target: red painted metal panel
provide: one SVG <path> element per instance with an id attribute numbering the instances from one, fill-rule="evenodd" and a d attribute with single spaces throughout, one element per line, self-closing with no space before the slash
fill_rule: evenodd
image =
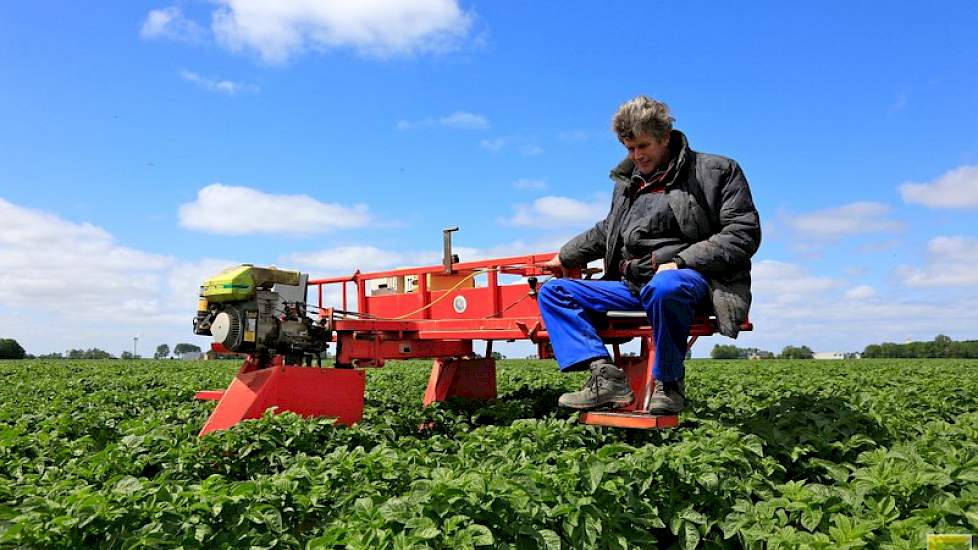
<path id="1" fill-rule="evenodd" d="M 219 401 L 223 396 L 225 392 L 224 390 L 203 390 L 195 393 L 195 399 L 200 400 L 210 400 Z"/>
<path id="2" fill-rule="evenodd" d="M 653 385 L 652 367 L 655 355 L 654 347 L 650 352 L 644 353 L 638 357 L 622 357 L 619 366 L 625 371 L 635 398 L 632 404 L 618 409 L 619 411 L 644 412 L 646 408 Z M 652 340 L 647 337 L 642 340 Z"/>
<path id="3" fill-rule="evenodd" d="M 276 381 L 255 405 L 263 411 L 274 406 L 280 411 L 290 411 L 303 416 L 337 418 L 338 424 L 351 425 L 362 419 L 365 383 L 365 372 L 361 370 L 345 369 L 287 366 L 280 370 Z"/>
<path id="4" fill-rule="evenodd" d="M 423 405 L 427 406 L 434 402 L 445 400 L 448 394 L 448 390 L 452 386 L 457 370 L 457 364 L 453 362 L 444 360 L 440 358 L 436 358 L 433 365 L 426 390 L 423 396 Z"/>
<path id="5" fill-rule="evenodd" d="M 490 358 L 458 359 L 454 360 L 437 358 L 434 362 L 426 391 L 423 397 L 423 404 L 427 406 L 436 401 L 443 401 L 451 397 L 457 397 L 469 399 L 492 399 L 497 398 L 495 365 L 495 361 Z"/>
<path id="6" fill-rule="evenodd" d="M 415 312 L 404 319 L 483 319 L 498 316 L 494 304 L 494 294 L 491 286 L 482 287 L 427 291 L 430 298 L 427 302 L 420 299 L 426 294 L 424 289 L 413 292 L 372 296 L 366 297 L 372 316 L 385 319 L 397 319 L 408 313 Z M 539 317 L 539 312 L 535 300 L 529 297 L 529 286 L 525 284 L 499 285 L 496 294 L 502 309 L 509 308 L 506 312 L 506 317 Z M 414 312 L 422 307 L 439 299 L 428 309 Z"/>
<path id="7" fill-rule="evenodd" d="M 401 335 L 384 333 L 364 334 L 370 338 L 361 338 L 355 333 L 338 335 L 337 354 L 336 362 L 341 365 L 349 365 L 357 362 L 365 366 L 382 366 L 385 359 L 404 359 L 470 355 L 473 353 L 471 340 L 420 340 Z"/>
<path id="8" fill-rule="evenodd" d="M 269 408 L 276 407 L 278 411 L 290 411 L 304 416 L 333 417 L 341 424 L 351 425 L 362 418 L 364 397 L 365 375 L 362 370 L 288 366 L 282 365 L 280 356 L 271 366 L 261 369 L 253 369 L 253 363 L 247 361 L 226 390 L 199 435 L 228 428 L 243 420 L 258 418 Z"/>
<path id="9" fill-rule="evenodd" d="M 240 373 L 234 378 L 200 432 L 201 437 L 212 431 L 226 429 L 245 419 L 259 417 L 263 409 L 255 415 L 254 408 L 259 394 L 270 377 L 279 370 L 277 366 L 252 372 Z"/>

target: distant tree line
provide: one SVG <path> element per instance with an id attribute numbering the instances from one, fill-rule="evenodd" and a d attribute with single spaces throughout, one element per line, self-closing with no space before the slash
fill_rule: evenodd
<path id="1" fill-rule="evenodd" d="M 96 348 L 92 348 L 87 350 L 75 349 L 68 350 L 67 359 L 110 359 L 115 357 L 113 355 L 103 350 Z"/>
<path id="2" fill-rule="evenodd" d="M 110 353 L 98 348 L 91 348 L 86 350 L 80 349 L 73 349 L 69 350 L 65 353 L 54 352 L 35 356 L 27 354 L 27 358 L 48 359 L 113 359 L 117 358 Z M 128 352 L 123 352 L 123 357 Z M 132 355 L 130 351 L 128 355 Z"/>
<path id="3" fill-rule="evenodd" d="M 902 344 L 892 343 L 873 344 L 866 346 L 863 352 L 863 358 L 978 358 L 978 340 L 955 341 L 945 335 L 938 335 L 931 341 L 915 341 Z"/>
<path id="4" fill-rule="evenodd" d="M 27 355 L 24 349 L 15 339 L 0 338 L 0 359 L 23 359 Z"/>
<path id="5" fill-rule="evenodd" d="M 98 348 L 82 349 L 72 349 L 64 353 L 56 352 L 34 356 L 26 353 L 25 349 L 14 339 L 0 338 L 0 359 L 84 359 L 116 359 L 111 353 Z M 201 348 L 197 345 L 186 343 L 178 343 L 172 353 L 178 356 L 192 352 L 201 352 Z M 161 344 L 157 348 L 153 358 L 162 359 L 168 358 L 171 354 L 168 344 Z M 138 359 L 142 356 L 129 351 L 123 351 L 118 357 L 122 359 Z"/>
<path id="6" fill-rule="evenodd" d="M 776 357 L 782 359 L 813 359 L 815 353 L 807 346 L 786 346 L 781 353 L 776 356 L 772 352 L 755 348 L 740 348 L 734 345 L 726 345 L 716 344 L 710 354 L 712 359 L 773 359 Z"/>
<path id="7" fill-rule="evenodd" d="M 105 351 L 98 348 L 91 348 L 86 350 L 80 349 L 74 349 L 68 350 L 66 354 L 58 353 L 59 352 L 37 355 L 36 359 L 115 359 L 115 356 Z M 27 358 L 35 358 L 34 356 L 28 355 Z"/>

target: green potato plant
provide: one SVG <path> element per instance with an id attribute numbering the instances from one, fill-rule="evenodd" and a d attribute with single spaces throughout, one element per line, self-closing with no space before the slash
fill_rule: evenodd
<path id="1" fill-rule="evenodd" d="M 978 533 L 978 360 L 875 360 L 843 361 L 690 361 L 688 366 L 690 411 L 682 415 L 679 430 L 646 432 L 578 425 L 575 414 L 556 408 L 556 396 L 583 383 L 583 374 L 561 375 L 551 361 L 501 361 L 498 367 L 499 399 L 488 402 L 451 401 L 423 408 L 420 403 L 430 364 L 420 361 L 393 363 L 368 375 L 364 421 L 352 427 L 275 412 L 201 439 L 195 435 L 214 406 L 192 399 L 197 389 L 226 386 L 238 366 L 227 362 L 23 360 L 0 365 L 0 547 L 111 548 L 576 548 L 922 548 L 929 533 Z"/>

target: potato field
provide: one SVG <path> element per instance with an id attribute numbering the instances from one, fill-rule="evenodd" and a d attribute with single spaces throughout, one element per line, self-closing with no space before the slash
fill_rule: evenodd
<path id="1" fill-rule="evenodd" d="M 287 414 L 273 415 L 200 439 L 196 435 L 215 403 L 194 401 L 195 389 L 224 389 L 239 365 L 235 362 L 37 360 L 0 362 L 0 547 L 63 548 L 548 548 L 863 548 L 922 549 L 928 533 L 978 533 L 978 360 L 690 361 L 687 386 L 693 409 L 682 415 L 680 429 L 660 432 L 631 431 L 579 425 L 574 414 L 555 407 L 558 394 L 582 386 L 585 374 L 561 375 L 551 361 L 501 361 L 498 370 L 500 400 L 486 403 L 453 401 L 424 409 L 420 403 L 431 362 L 393 363 L 368 375 L 365 420 L 351 429 Z"/>

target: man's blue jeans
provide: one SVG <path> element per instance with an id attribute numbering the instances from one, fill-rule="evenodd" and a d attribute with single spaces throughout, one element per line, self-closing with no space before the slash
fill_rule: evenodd
<path id="1" fill-rule="evenodd" d="M 553 279 L 541 286 L 538 297 L 538 306 L 553 347 L 554 354 L 562 371 L 599 358 L 608 358 L 608 352 L 597 333 L 592 319 L 614 310 L 645 310 L 651 323 L 656 352 L 653 369 L 655 380 L 669 382 L 683 379 L 687 340 L 696 308 L 709 294 L 709 285 L 701 274 L 692 269 L 676 269 L 657 273 L 641 290 L 638 297 L 633 296 L 624 282 L 614 281 L 594 281 L 574 279 Z"/>

